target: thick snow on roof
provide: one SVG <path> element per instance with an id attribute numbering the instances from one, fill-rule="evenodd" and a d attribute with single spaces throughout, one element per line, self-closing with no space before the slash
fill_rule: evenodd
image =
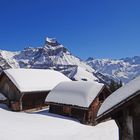
<path id="1" fill-rule="evenodd" d="M 0 100 L 3 101 L 7 99 L 1 92 L 0 95 Z"/>
<path id="2" fill-rule="evenodd" d="M 10 79 L 17 87 L 21 92 L 44 91 L 52 90 L 56 85 L 63 81 L 71 81 L 71 80 L 61 73 L 53 70 L 34 69 L 9 69 L 4 71 L 5 73 Z"/>
<path id="3" fill-rule="evenodd" d="M 118 140 L 118 130 L 117 126 L 113 120 L 104 123 L 100 123 L 100 124 L 94 127 L 81 124 L 80 123 L 65 117 L 62 117 L 58 115 L 54 115 L 50 113 L 47 113 L 47 111 L 38 112 L 38 113 L 29 114 L 22 112 L 15 112 L 7 111 L 3 109 L 0 108 L 0 140 L 51 140 L 94 140 L 92 139 L 99 140 Z"/>
<path id="4" fill-rule="evenodd" d="M 46 99 L 47 102 L 52 102 L 66 104 L 72 105 L 76 105 L 82 107 L 89 107 L 92 102 L 102 89 L 104 85 L 96 82 L 78 81 L 72 81 L 70 82 L 62 82 L 55 87 L 49 94 Z"/>
<path id="5" fill-rule="evenodd" d="M 103 103 L 100 108 L 98 112 L 98 116 L 102 115 L 104 113 L 109 110 L 113 107 L 117 105 L 134 94 L 138 91 L 140 90 L 140 76 L 131 81 L 127 84 L 120 88 L 109 96 Z"/>

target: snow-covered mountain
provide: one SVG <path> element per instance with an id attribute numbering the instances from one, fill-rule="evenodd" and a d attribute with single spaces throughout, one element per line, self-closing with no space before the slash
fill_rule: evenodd
<path id="1" fill-rule="evenodd" d="M 111 78 L 117 81 L 123 80 L 121 81 L 125 83 L 126 83 L 137 76 L 140 75 L 140 56 L 136 56 L 131 58 L 129 57 L 117 60 L 113 59 L 95 59 L 90 57 L 85 62 L 81 60 L 77 57 L 70 53 L 68 49 L 66 48 L 61 44 L 54 38 L 48 38 L 48 37 L 45 39 L 45 43 L 43 47 L 33 48 L 29 47 L 24 49 L 24 50 L 16 52 L 12 52 L 3 50 L 0 50 L 0 72 L 2 69 L 15 68 L 29 68 L 50 69 L 54 69 L 59 71 L 63 73 L 67 76 L 74 80 L 90 80 L 99 81 L 105 83 L 109 83 Z"/>
<path id="2" fill-rule="evenodd" d="M 92 68 L 96 70 L 96 73 L 102 74 L 109 78 L 113 79 L 117 81 L 121 81 L 120 80 L 125 83 L 126 83 L 131 80 L 138 76 L 139 74 L 140 76 L 140 56 L 136 56 L 132 57 L 129 57 L 121 59 L 95 59 L 91 57 L 86 60 L 86 63 L 92 67 Z"/>
<path id="3" fill-rule="evenodd" d="M 63 73 L 69 77 L 74 80 L 93 80 L 98 81 L 98 78 L 97 78 L 94 73 L 96 71 L 84 62 L 70 53 L 67 48 L 66 48 L 61 44 L 54 38 L 49 38 L 47 37 L 45 41 L 45 43 L 44 47 L 32 48 L 26 48 L 22 51 L 16 52 L 12 52 L 8 51 L 0 50 L 0 67 L 1 69 L 14 68 L 30 68 L 49 69 L 54 69 L 59 71 Z"/>
<path id="4" fill-rule="evenodd" d="M 17 52 L 12 52 L 8 51 L 0 50 L 0 70 L 4 69 L 13 68 L 19 68 L 19 64 L 18 63 L 13 57 L 17 54 L 19 53 Z"/>

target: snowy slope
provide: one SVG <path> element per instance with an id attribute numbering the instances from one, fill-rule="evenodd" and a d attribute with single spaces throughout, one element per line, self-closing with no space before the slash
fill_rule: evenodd
<path id="1" fill-rule="evenodd" d="M 107 77 L 111 78 L 117 81 L 121 80 L 125 83 L 126 83 L 133 79 L 139 75 L 140 75 L 140 56 L 136 56 L 131 58 L 130 57 L 116 60 L 117 59 L 98 59 L 88 58 L 86 61 L 87 65 L 88 64 L 98 72 L 101 73 Z"/>
<path id="2" fill-rule="evenodd" d="M 60 116 L 55 115 L 45 112 L 34 114 L 28 114 L 19 112 L 11 112 L 0 108 L 0 125 L 1 123 L 0 132 L 0 140 L 94 140 L 118 140 L 118 129 L 114 121 L 110 121 L 103 123 L 100 124 L 94 127 L 93 126 L 89 126 L 83 125 L 78 122 L 69 119 L 64 117 L 60 119 Z"/>
<path id="3" fill-rule="evenodd" d="M 89 72 L 84 69 L 80 67 L 77 67 L 77 70 L 74 76 L 75 79 L 79 81 L 83 80 L 92 81 L 99 81 L 97 77 L 93 76 L 93 73 L 91 72 Z"/>
<path id="4" fill-rule="evenodd" d="M 20 52 L 16 52 L 0 51 L 1 57 L 0 62 L 0 66 L 4 69 L 6 69 L 10 67 L 17 68 L 28 68 L 47 69 L 53 69 L 61 72 L 68 76 L 70 78 L 76 80 L 80 80 L 84 79 L 89 80 L 98 80 L 98 79 L 94 74 L 95 70 L 85 63 L 78 58 L 73 55 L 61 44 L 55 39 L 53 38 L 49 38 L 47 37 L 45 41 L 45 43 L 44 47 L 32 48 L 26 48 Z M 7 64 L 7 66 L 4 65 Z"/>

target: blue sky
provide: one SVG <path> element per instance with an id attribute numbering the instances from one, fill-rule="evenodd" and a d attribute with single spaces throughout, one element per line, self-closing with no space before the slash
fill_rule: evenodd
<path id="1" fill-rule="evenodd" d="M 26 47 L 30 46 L 34 47 L 43 46 L 45 37 L 47 36 L 56 38 L 66 47 L 74 54 L 83 59 L 85 59 L 90 56 L 97 58 L 120 58 L 128 56 L 140 55 L 140 0 L 0 0 L 0 49 L 13 50 L 21 50 Z"/>

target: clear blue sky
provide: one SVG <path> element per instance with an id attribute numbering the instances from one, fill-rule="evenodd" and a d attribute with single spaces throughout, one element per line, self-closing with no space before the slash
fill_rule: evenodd
<path id="1" fill-rule="evenodd" d="M 21 50 L 26 47 L 30 46 L 35 47 L 44 45 L 44 38 L 47 36 L 56 38 L 74 54 L 81 58 L 85 59 L 90 56 L 97 58 L 120 58 L 128 56 L 140 55 L 140 0 L 0 0 L 0 49 L 13 50 Z"/>

